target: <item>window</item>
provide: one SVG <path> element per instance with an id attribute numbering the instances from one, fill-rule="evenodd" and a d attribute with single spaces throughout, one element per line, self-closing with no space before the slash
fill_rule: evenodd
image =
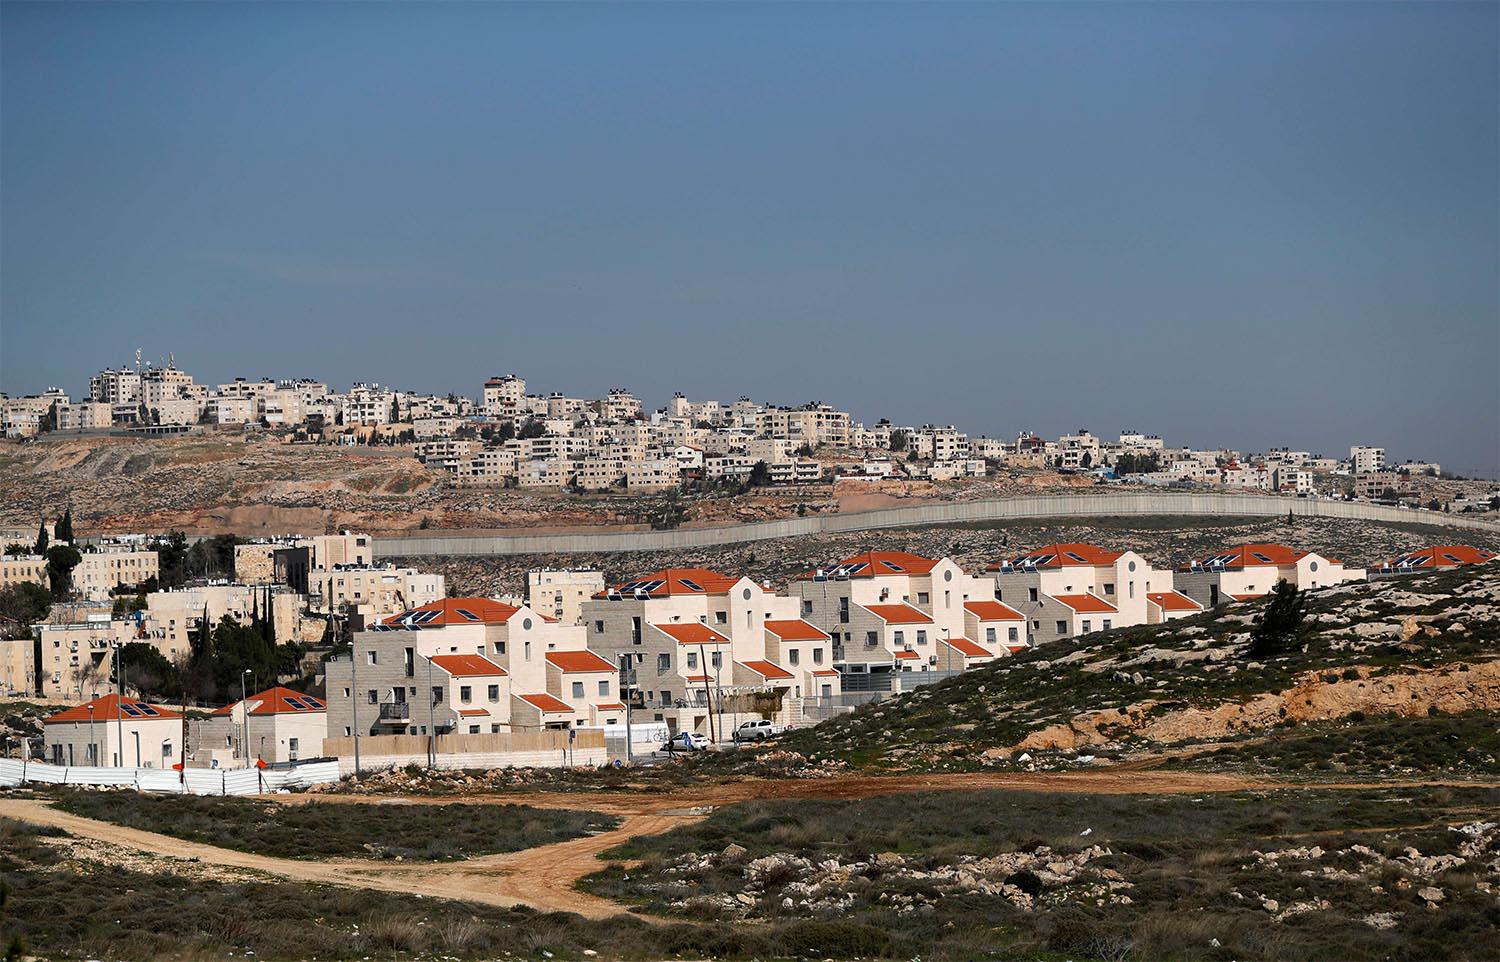
<path id="1" fill-rule="evenodd" d="M 499 698 L 499 685 L 489 685 L 487 688 L 487 697 L 490 702 L 498 702 Z"/>
<path id="2" fill-rule="evenodd" d="M 813 610 L 813 603 L 809 600 L 804 599 L 801 603 L 801 612 L 804 617 L 812 614 Z"/>
<path id="3" fill-rule="evenodd" d="M 344 737 L 351 737 L 351 728 L 348 726 L 344 726 L 343 731 Z"/>
<path id="4" fill-rule="evenodd" d="M 479 733 L 480 729 L 479 725 L 475 724 L 470 725 L 468 729 L 469 733 Z"/>
<path id="5" fill-rule="evenodd" d="M 714 611 L 715 623 L 720 625 L 727 624 L 727 611 Z"/>
<path id="6" fill-rule="evenodd" d="M 1008 635 L 1007 637 L 1009 642 L 1014 642 L 1018 641 L 1018 630 L 1015 626 L 1008 628 Z"/>
<path id="7" fill-rule="evenodd" d="M 709 653 L 710 663 L 714 669 L 719 669 L 722 664 L 722 652 L 718 650 Z"/>
<path id="8" fill-rule="evenodd" d="M 343 698 L 348 700 L 351 696 L 351 689 L 348 687 L 343 687 Z"/>
<path id="9" fill-rule="evenodd" d="M 431 691 L 432 704 L 438 704 L 444 702 L 444 688 L 441 686 L 434 686 Z"/>
<path id="10" fill-rule="evenodd" d="M 378 703 L 378 696 L 376 690 L 369 690 L 367 694 L 369 704 L 373 705 Z"/>
<path id="11" fill-rule="evenodd" d="M 1112 623 L 1111 619 L 1103 619 L 1102 624 L 1102 630 L 1109 631 L 1112 627 Z"/>
<path id="12" fill-rule="evenodd" d="M 1060 635 L 1067 634 L 1067 625 L 1066 621 L 1060 620 L 1056 622 L 1056 633 Z"/>
<path id="13" fill-rule="evenodd" d="M 162 758 L 167 759 L 173 757 L 174 748 L 170 741 L 164 741 L 162 744 Z M 295 740 L 294 738 L 292 747 L 295 751 Z"/>
<path id="14" fill-rule="evenodd" d="M 800 652 L 796 649 L 789 649 L 787 654 L 789 664 L 794 666 L 799 664 L 800 660 Z"/>
<path id="15" fill-rule="evenodd" d="M 662 705 L 666 706 L 671 704 L 673 700 L 672 697 L 672 692 L 669 690 L 662 690 L 660 693 Z"/>
<path id="16" fill-rule="evenodd" d="M 1082 633 L 1089 633 L 1092 629 L 1092 623 L 1090 619 L 1084 619 L 1082 622 Z"/>
<path id="17" fill-rule="evenodd" d="M 698 668 L 697 657 L 697 653 L 689 651 L 686 655 L 686 667 L 691 670 Z"/>
<path id="18" fill-rule="evenodd" d="M 472 686 L 460 686 L 460 700 L 464 703 L 470 703 L 472 700 Z M 434 701 L 437 701 L 437 694 L 439 689 L 434 688 Z"/>
<path id="19" fill-rule="evenodd" d="M 527 661 L 531 660 L 531 642 L 529 639 L 524 642 L 523 658 Z"/>
<path id="20" fill-rule="evenodd" d="M 657 664 L 658 673 L 663 673 L 671 670 L 671 654 L 663 653 L 658 655 Z"/>
<path id="21" fill-rule="evenodd" d="M 848 623 L 850 619 L 850 603 L 848 597 L 841 597 L 839 600 L 839 621 L 842 623 Z"/>
<path id="22" fill-rule="evenodd" d="M 930 596 L 928 592 L 918 592 L 918 603 L 924 605 L 928 604 L 930 600 Z"/>
<path id="23" fill-rule="evenodd" d="M 600 697 L 608 697 L 610 693 L 609 686 L 609 682 L 606 680 L 601 680 L 597 683 L 598 687 L 598 693 Z"/>
<path id="24" fill-rule="evenodd" d="M 899 630 L 894 632 L 893 637 L 894 643 L 898 646 L 904 645 L 904 632 Z"/>
<path id="25" fill-rule="evenodd" d="M 499 733 L 501 730 L 501 726 L 498 724 L 490 724 L 490 733 Z"/>
<path id="26" fill-rule="evenodd" d="M 603 633 L 605 629 L 605 624 L 603 620 L 596 620 L 594 623 L 595 633 Z"/>
<path id="27" fill-rule="evenodd" d="M 576 681 L 572 683 L 572 697 L 579 699 L 584 698 L 584 683 L 581 681 Z"/>
<path id="28" fill-rule="evenodd" d="M 995 628 L 991 627 L 986 628 L 986 642 L 990 644 L 996 643 L 997 639 L 997 633 Z"/>
<path id="29" fill-rule="evenodd" d="M 288 747 L 291 752 L 297 752 L 299 749 L 299 738 L 293 737 L 288 739 Z"/>
<path id="30" fill-rule="evenodd" d="M 1028 589 L 1029 601 L 1034 602 L 1038 602 L 1038 589 L 1034 588 Z"/>
<path id="31" fill-rule="evenodd" d="M 374 650 L 369 650 L 367 653 L 367 664 L 372 666 L 378 664 L 377 652 Z"/>
<path id="32" fill-rule="evenodd" d="M 918 629 L 916 633 L 916 645 L 927 645 L 927 631 Z"/>
<path id="33" fill-rule="evenodd" d="M 815 665 L 821 665 L 823 662 L 823 649 L 820 647 L 816 647 L 812 649 L 812 660 Z"/>
<path id="34" fill-rule="evenodd" d="M 1104 583 L 1104 594 L 1115 594 L 1115 585 L 1112 583 Z"/>
<path id="35" fill-rule="evenodd" d="M 878 637 L 877 633 L 873 631 L 866 632 L 866 647 L 873 648 L 878 646 Z"/>

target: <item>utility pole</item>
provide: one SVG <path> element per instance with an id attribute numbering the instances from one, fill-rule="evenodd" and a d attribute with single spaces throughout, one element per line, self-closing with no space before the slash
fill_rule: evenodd
<path id="1" fill-rule="evenodd" d="M 435 721 L 435 692 L 432 683 L 432 664 L 431 657 L 427 657 L 427 671 L 429 714 L 428 766 L 430 770 L 435 769 L 435 759 L 436 749 L 435 740 L 436 736 Z"/>
<path id="2" fill-rule="evenodd" d="M 179 748 L 180 782 L 184 795 L 186 791 L 186 764 L 188 745 L 188 727 L 186 683 L 184 679 L 182 687 L 180 708 L 182 719 L 181 743 Z"/>
<path id="3" fill-rule="evenodd" d="M 633 756 L 631 722 L 631 704 L 629 696 L 629 689 L 630 667 L 632 656 L 628 651 L 620 656 L 623 663 L 620 668 L 621 674 L 620 684 L 622 699 L 625 706 L 626 756 L 627 763 L 633 763 Z"/>
<path id="4" fill-rule="evenodd" d="M 701 641 L 698 646 L 700 655 L 700 668 L 702 672 L 703 688 L 706 703 L 709 710 L 708 716 L 709 736 L 710 742 L 715 742 L 715 728 L 713 716 L 713 701 L 708 684 L 707 657 L 704 646 Z"/>
<path id="5" fill-rule="evenodd" d="M 123 700 L 125 696 L 125 688 L 122 657 L 122 645 L 117 641 L 112 643 L 115 651 L 115 666 L 118 686 L 117 705 L 117 729 L 118 759 L 119 767 L 123 767 Z"/>

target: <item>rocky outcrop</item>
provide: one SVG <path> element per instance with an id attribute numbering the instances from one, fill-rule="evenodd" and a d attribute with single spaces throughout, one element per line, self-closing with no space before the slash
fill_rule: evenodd
<path id="1" fill-rule="evenodd" d="M 1088 712 L 1032 733 L 1008 750 L 1073 749 L 1136 738 L 1163 745 L 1195 740 L 1211 740 L 1268 729 L 1288 720 L 1304 722 L 1340 719 L 1354 714 L 1411 716 L 1472 711 L 1500 711 L 1500 660 L 1474 664 L 1459 663 L 1423 670 L 1377 674 L 1369 665 L 1337 671 L 1323 670 L 1304 673 L 1296 686 L 1283 691 L 1259 694 L 1246 701 L 1165 710 L 1158 701 L 1144 701 L 1122 709 Z"/>

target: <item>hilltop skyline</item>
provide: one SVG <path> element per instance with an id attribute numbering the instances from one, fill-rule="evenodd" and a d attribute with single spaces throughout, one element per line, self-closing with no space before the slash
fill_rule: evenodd
<path id="1" fill-rule="evenodd" d="M 830 402 L 865 420 L 953 423 L 973 433 L 1150 430 L 1181 444 L 1261 449 L 1280 444 L 1332 453 L 1366 442 L 1473 475 L 1500 475 L 1500 240 L 1497 9 L 1493 4 L 1260 6 L 597 6 L 81 6 L 5 4 L 2 20 L 0 390 L 23 395 L 56 384 L 76 394 L 98 366 L 169 352 L 200 380 L 296 375 L 474 395 L 487 375 L 515 370 L 540 389 L 585 395 L 624 385 L 655 406 L 671 395 Z"/>

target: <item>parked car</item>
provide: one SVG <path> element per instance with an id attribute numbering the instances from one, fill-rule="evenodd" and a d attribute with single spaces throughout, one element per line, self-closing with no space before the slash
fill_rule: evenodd
<path id="1" fill-rule="evenodd" d="M 735 742 L 756 741 L 761 741 L 781 735 L 786 731 L 786 727 L 777 725 L 767 720 L 757 720 L 741 723 L 734 731 L 732 737 Z"/>
<path id="2" fill-rule="evenodd" d="M 709 749 L 711 744 L 706 736 L 693 732 L 679 732 L 663 744 L 660 750 L 668 753 L 701 751 Z"/>

